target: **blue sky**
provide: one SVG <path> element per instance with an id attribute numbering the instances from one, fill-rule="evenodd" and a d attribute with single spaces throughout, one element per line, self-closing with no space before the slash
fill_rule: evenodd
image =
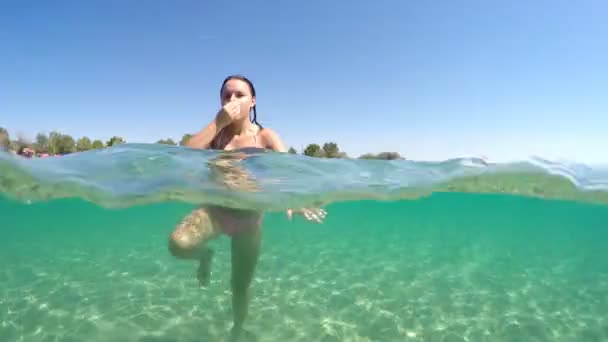
<path id="1" fill-rule="evenodd" d="M 366 152 L 397 151 L 410 159 L 437 160 L 453 157 L 485 155 L 494 160 L 518 159 L 532 155 L 588 162 L 608 161 L 608 5 L 603 1 L 361 1 L 191 1 L 102 1 L 0 1 L 0 126 L 33 138 L 36 132 L 58 130 L 76 137 L 85 136 L 106 140 L 112 135 L 122 135 L 128 142 L 151 142 L 168 137 L 179 139 L 183 133 L 198 131 L 212 119 L 219 107 L 219 87 L 225 75 L 241 73 L 253 79 L 258 92 L 258 115 L 260 123 L 279 132 L 287 144 L 299 150 L 308 143 L 334 141 L 352 157 Z"/>

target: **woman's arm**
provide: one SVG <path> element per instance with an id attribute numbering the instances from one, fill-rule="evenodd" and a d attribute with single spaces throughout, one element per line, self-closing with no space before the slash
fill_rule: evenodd
<path id="1" fill-rule="evenodd" d="M 186 145 L 187 146 L 193 148 L 207 149 L 213 140 L 219 132 L 231 123 L 240 113 L 240 108 L 238 100 L 233 100 L 222 107 L 211 122 L 202 130 L 190 138 Z"/>
<path id="2" fill-rule="evenodd" d="M 307 220 L 314 221 L 318 223 L 322 223 L 327 213 L 324 209 L 318 208 L 304 208 L 297 210 L 289 208 L 286 213 L 289 220 L 293 219 L 293 215 L 300 215 L 304 216 Z M 277 133 L 270 129 L 266 128 L 262 131 L 265 131 L 264 135 L 266 142 L 267 147 L 275 151 L 282 152 L 287 152 L 285 145 L 282 140 Z"/>
<path id="3" fill-rule="evenodd" d="M 218 120 L 214 119 L 203 129 L 191 137 L 186 144 L 187 147 L 194 148 L 205 149 L 209 148 L 210 144 L 216 135 L 221 131 L 222 127 L 218 124 Z"/>

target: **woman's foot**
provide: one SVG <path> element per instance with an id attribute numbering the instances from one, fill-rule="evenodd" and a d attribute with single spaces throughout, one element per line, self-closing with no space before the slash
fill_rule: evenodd
<path id="1" fill-rule="evenodd" d="M 213 256 L 213 251 L 209 249 L 205 249 L 202 254 L 197 272 L 197 278 L 199 282 L 200 286 L 204 287 L 208 286 L 210 282 L 211 268 L 211 263 Z"/>
<path id="2" fill-rule="evenodd" d="M 249 331 L 244 329 L 242 326 L 238 327 L 236 325 L 232 327 L 229 340 L 231 342 L 237 342 L 235 341 L 243 342 L 258 341 L 258 339 L 256 335 Z"/>

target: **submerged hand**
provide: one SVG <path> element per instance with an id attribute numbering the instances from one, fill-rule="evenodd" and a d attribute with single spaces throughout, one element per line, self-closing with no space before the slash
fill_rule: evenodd
<path id="1" fill-rule="evenodd" d="M 298 210 L 288 209 L 287 214 L 288 219 L 291 220 L 294 214 L 303 216 L 310 221 L 314 221 L 321 224 L 327 213 L 325 210 L 320 208 L 303 208 Z"/>

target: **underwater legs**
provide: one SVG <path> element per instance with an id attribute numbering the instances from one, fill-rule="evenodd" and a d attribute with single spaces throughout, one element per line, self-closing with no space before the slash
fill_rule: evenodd
<path id="1" fill-rule="evenodd" d="M 258 259 L 261 245 L 261 237 L 262 231 L 261 226 L 255 226 L 232 237 L 232 275 L 231 282 L 233 294 L 232 303 L 233 309 L 234 325 L 232 329 L 233 338 L 237 338 L 244 333 L 243 324 L 247 316 L 249 303 L 249 289 L 251 284 Z"/>
<path id="2" fill-rule="evenodd" d="M 172 255 L 181 259 L 190 259 L 199 260 L 199 267 L 197 273 L 197 277 L 201 286 L 207 286 L 210 278 L 211 261 L 213 256 L 213 251 L 208 248 L 206 242 L 216 237 L 219 233 L 219 229 L 212 219 L 206 208 L 198 208 L 192 212 L 178 224 L 176 228 L 172 233 L 169 240 L 169 249 Z"/>
<path id="3" fill-rule="evenodd" d="M 197 276 L 201 285 L 205 286 L 209 283 L 210 265 L 213 253 L 206 245 L 206 242 L 224 232 L 231 237 L 231 256 L 232 270 L 231 281 L 233 318 L 232 339 L 237 340 L 245 335 L 251 335 L 242 328 L 248 313 L 250 289 L 260 252 L 262 232 L 262 216 L 257 212 L 244 212 L 238 210 L 214 207 L 196 209 L 180 222 L 172 233 L 169 242 L 169 250 L 176 258 L 199 260 L 200 263 Z"/>

